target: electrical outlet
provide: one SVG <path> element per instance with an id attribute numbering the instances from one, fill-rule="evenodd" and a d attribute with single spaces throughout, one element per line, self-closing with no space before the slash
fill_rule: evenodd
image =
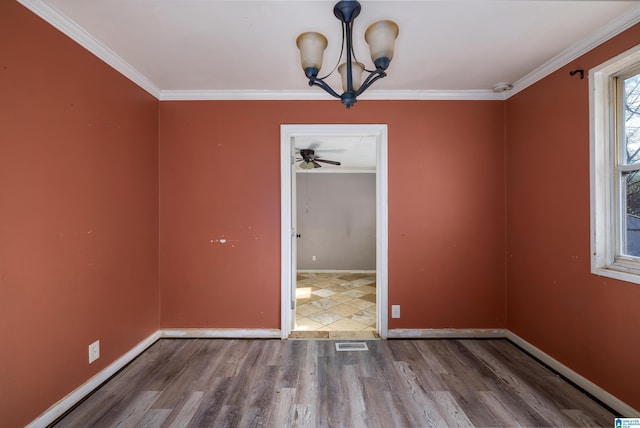
<path id="1" fill-rule="evenodd" d="M 317 258 L 314 254 L 312 257 L 312 261 L 316 261 L 317 259 Z"/>
<path id="2" fill-rule="evenodd" d="M 98 340 L 91 344 L 90 344 L 88 349 L 89 363 L 91 363 L 98 359 L 100 356 L 100 345 L 99 340 Z"/>
<path id="3" fill-rule="evenodd" d="M 392 305 L 391 310 L 392 308 L 392 318 L 400 318 L 400 305 Z"/>

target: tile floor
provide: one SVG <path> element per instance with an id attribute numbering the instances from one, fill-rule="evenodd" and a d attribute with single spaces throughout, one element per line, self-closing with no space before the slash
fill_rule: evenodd
<path id="1" fill-rule="evenodd" d="M 296 328 L 294 332 L 376 332 L 376 279 L 375 272 L 369 273 L 319 273 L 299 272 L 297 276 L 296 311 Z"/>

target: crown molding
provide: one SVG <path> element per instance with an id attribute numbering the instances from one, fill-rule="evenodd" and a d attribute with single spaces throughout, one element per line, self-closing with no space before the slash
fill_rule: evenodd
<path id="1" fill-rule="evenodd" d="M 16 0 L 21 4 L 40 17 L 156 98 L 162 101 L 185 100 L 329 100 L 334 99 L 319 91 L 261 90 L 162 90 L 152 81 L 103 44 L 93 37 L 80 26 L 42 0 Z M 364 100 L 505 100 L 530 86 L 584 54 L 634 25 L 640 22 L 640 5 L 623 16 L 593 34 L 588 38 L 577 43 L 515 82 L 513 90 L 506 92 L 498 93 L 488 90 L 372 90 L 359 97 Z"/>
<path id="2" fill-rule="evenodd" d="M 637 6 L 628 13 L 613 21 L 593 34 L 589 37 L 573 45 L 558 55 L 515 82 L 513 90 L 509 91 L 505 98 L 508 98 L 514 95 L 539 81 L 605 42 L 640 22 L 640 6 Z"/>
<path id="3" fill-rule="evenodd" d="M 89 34 L 87 31 L 60 12 L 46 3 L 42 0 L 16 0 L 21 4 L 41 18 L 66 35 L 127 78 L 156 98 L 159 98 L 161 91 L 152 81 L 129 64 L 114 52 Z"/>
<path id="4" fill-rule="evenodd" d="M 161 90 L 159 100 L 164 101 L 210 100 L 333 100 L 336 99 L 319 90 L 315 91 L 299 91 L 283 90 L 277 91 L 241 90 Z M 505 93 L 496 93 L 490 90 L 400 90 L 396 91 L 390 90 L 371 90 L 360 96 L 358 100 L 505 100 Z"/>

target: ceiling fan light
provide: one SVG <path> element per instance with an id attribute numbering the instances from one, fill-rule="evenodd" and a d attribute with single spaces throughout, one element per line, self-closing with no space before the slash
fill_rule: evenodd
<path id="1" fill-rule="evenodd" d="M 307 160 L 300 162 L 300 168 L 306 170 L 313 169 L 316 167 L 309 161 L 305 161 Z"/>
<path id="2" fill-rule="evenodd" d="M 300 55 L 302 67 L 309 78 L 310 69 L 315 71 L 314 78 L 322 67 L 324 51 L 326 48 L 328 43 L 326 37 L 320 33 L 314 32 L 306 32 L 301 34 L 300 34 L 296 40 L 296 45 L 300 51 Z"/>
<path id="3" fill-rule="evenodd" d="M 386 70 L 393 56 L 395 40 L 399 33 L 399 28 L 395 22 L 388 20 L 384 20 L 373 23 L 369 26 L 365 33 L 365 40 L 369 46 L 372 60 L 376 66 Z"/>
<path id="4" fill-rule="evenodd" d="M 362 75 L 365 69 L 363 64 L 358 62 L 352 62 L 352 80 L 353 90 L 356 91 L 359 89 L 362 82 Z M 343 91 L 348 91 L 348 85 L 347 80 L 348 76 L 347 69 L 347 63 L 342 63 L 338 68 L 338 72 L 341 74 Z"/>

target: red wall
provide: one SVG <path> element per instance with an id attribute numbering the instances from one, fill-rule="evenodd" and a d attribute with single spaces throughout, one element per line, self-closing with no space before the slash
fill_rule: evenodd
<path id="1" fill-rule="evenodd" d="M 0 412 L 3 426 L 23 426 L 160 327 L 280 328 L 280 125 L 314 123 L 386 123 L 389 127 L 389 303 L 402 305 L 402 319 L 389 319 L 389 328 L 508 328 L 636 408 L 640 408 L 633 375 L 638 372 L 639 344 L 632 339 L 640 321 L 640 287 L 589 274 L 588 81 L 568 76 L 568 69 L 592 67 L 640 41 L 638 26 L 504 102 L 361 101 L 348 112 L 337 102 L 264 101 L 160 102 L 17 4 L 3 1 L 0 7 L 0 308 L 3 337 L 0 353 Z M 87 345 L 99 338 L 103 356 L 91 366 L 87 362 Z M 225 245 L 210 242 L 224 237 Z"/>
<path id="2" fill-rule="evenodd" d="M 637 331 L 640 324 L 640 286 L 590 274 L 589 131 L 589 78 L 570 77 L 569 71 L 575 69 L 588 70 L 640 42 L 640 26 L 636 26 L 511 98 L 507 102 L 507 253 L 508 275 L 507 308 L 509 329 L 636 409 L 640 408 L 637 380 L 640 369 L 640 343 L 637 339 Z"/>
<path id="3" fill-rule="evenodd" d="M 505 253 L 504 136 L 504 102 L 486 101 L 467 102 L 427 101 L 361 101 L 349 111 L 336 101 L 215 101 L 207 102 L 161 102 L 160 109 L 160 261 L 161 319 L 162 327 L 205 327 L 280 328 L 280 125 L 319 123 L 387 123 L 389 128 L 389 303 L 402 305 L 402 319 L 389 319 L 389 328 L 483 328 L 504 327 Z M 224 245 L 210 241 L 223 238 L 229 241 Z"/>
<path id="4" fill-rule="evenodd" d="M 157 153 L 158 101 L 14 1 L 0 2 L 0 323 L 2 330 L 0 357 L 0 425 L 7 427 L 23 426 L 158 329 L 158 211 Z M 89 366 L 88 345 L 99 338 L 102 357 Z"/>

